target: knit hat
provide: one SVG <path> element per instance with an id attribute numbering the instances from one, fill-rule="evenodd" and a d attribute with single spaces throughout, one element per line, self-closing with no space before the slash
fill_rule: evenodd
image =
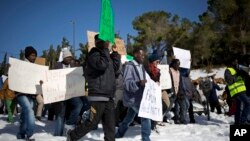
<path id="1" fill-rule="evenodd" d="M 160 60 L 160 57 L 156 54 L 151 54 L 149 57 L 149 62 L 151 63 L 157 60 Z"/>
<path id="2" fill-rule="evenodd" d="M 72 56 L 71 52 L 67 49 L 68 50 L 63 50 L 63 56 L 62 54 L 63 59 L 67 57 L 72 57 Z"/>
<path id="3" fill-rule="evenodd" d="M 31 46 L 27 46 L 25 49 L 25 58 L 28 58 L 33 52 L 37 57 L 37 51 Z"/>

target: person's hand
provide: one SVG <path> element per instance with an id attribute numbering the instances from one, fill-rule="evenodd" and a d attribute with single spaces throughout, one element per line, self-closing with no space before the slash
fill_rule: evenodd
<path id="1" fill-rule="evenodd" d="M 160 86 L 160 82 L 155 82 L 159 85 L 157 86 Z"/>
<path id="2" fill-rule="evenodd" d="M 141 80 L 138 82 L 140 86 L 145 86 L 145 83 L 148 81 L 146 80 Z"/>
<path id="3" fill-rule="evenodd" d="M 112 44 L 112 51 L 118 51 L 118 49 L 115 43 L 113 46 Z"/>

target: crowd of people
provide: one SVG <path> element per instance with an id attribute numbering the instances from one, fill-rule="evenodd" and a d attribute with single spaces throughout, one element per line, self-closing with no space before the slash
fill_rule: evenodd
<path id="1" fill-rule="evenodd" d="M 226 87 L 219 86 L 215 80 L 214 75 L 206 77 L 207 81 L 199 84 L 203 94 L 198 91 L 197 82 L 192 81 L 190 77 L 190 69 L 180 68 L 180 60 L 174 57 L 169 65 L 169 73 L 171 78 L 172 88 L 161 90 L 163 121 L 155 121 L 151 119 L 143 117 L 138 117 L 138 114 L 148 76 L 156 83 L 160 85 L 161 70 L 157 67 L 161 62 L 161 57 L 154 53 L 147 55 L 144 49 L 139 47 L 134 49 L 133 54 L 134 59 L 123 64 L 121 62 L 121 56 L 118 54 L 116 45 L 112 45 L 112 50 L 109 49 L 109 43 L 99 38 L 98 33 L 95 37 L 95 45 L 87 55 L 86 63 L 83 68 L 87 86 L 87 95 L 71 98 L 67 100 L 44 105 L 42 93 L 31 95 L 10 90 L 8 84 L 8 78 L 1 82 L 1 91 L 0 96 L 2 105 L 0 110 L 1 114 L 8 113 L 7 121 L 11 123 L 15 122 L 13 116 L 19 116 L 20 126 L 19 131 L 16 136 L 20 139 L 35 140 L 31 137 L 34 134 L 35 120 L 42 121 L 46 118 L 55 122 L 54 136 L 67 136 L 67 141 L 75 141 L 81 138 L 92 130 L 96 129 L 99 122 L 102 122 L 105 141 L 113 141 L 117 138 L 121 138 L 126 135 L 126 132 L 135 122 L 141 125 L 141 137 L 143 141 L 150 141 L 150 133 L 155 130 L 158 134 L 157 126 L 165 126 L 164 122 L 174 121 L 174 124 L 181 124 L 196 123 L 193 108 L 193 102 L 205 103 L 211 107 L 206 107 L 208 111 L 215 112 L 218 114 L 224 113 L 229 115 L 235 115 L 234 125 L 249 125 L 249 116 L 250 100 L 249 93 L 250 77 L 248 73 L 239 67 L 237 58 L 233 57 L 228 61 L 225 76 Z M 69 50 L 63 50 L 63 60 L 55 65 L 52 69 L 64 69 L 77 67 L 81 66 L 77 59 L 76 61 Z M 230 114 L 226 113 L 226 111 L 222 111 L 217 92 L 223 89 L 227 95 L 227 100 L 229 107 Z M 25 48 L 25 62 L 34 63 L 37 56 L 37 51 L 31 46 Z M 206 101 L 202 101 L 201 96 L 206 96 Z M 230 109 L 236 107 L 233 113 Z M 40 81 L 40 85 L 43 86 L 43 81 Z M 19 112 L 17 105 L 21 106 Z M 7 71 L 4 75 L 8 76 Z"/>

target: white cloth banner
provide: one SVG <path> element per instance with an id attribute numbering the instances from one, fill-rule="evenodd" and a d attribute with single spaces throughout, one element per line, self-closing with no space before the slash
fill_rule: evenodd
<path id="1" fill-rule="evenodd" d="M 161 73 L 160 78 L 160 85 L 162 90 L 166 89 L 170 89 L 172 87 L 172 83 L 171 78 L 169 71 L 169 65 L 160 65 L 156 66 L 160 69 L 160 75 Z"/>
<path id="2" fill-rule="evenodd" d="M 42 87 L 44 102 L 45 104 L 50 103 L 67 100 L 73 97 L 83 96 L 85 92 L 85 79 L 83 76 L 83 71 L 82 67 L 77 67 L 79 68 L 71 68 L 54 70 L 46 71 L 46 75 L 45 76 L 46 78 Z"/>
<path id="3" fill-rule="evenodd" d="M 175 58 L 180 60 L 180 67 L 190 69 L 191 65 L 191 54 L 189 50 L 187 50 L 179 48 L 173 47 L 173 50 Z"/>
<path id="4" fill-rule="evenodd" d="M 147 82 L 144 89 L 142 101 L 141 102 L 138 116 L 141 117 L 148 118 L 157 121 L 161 121 L 163 120 L 162 107 L 161 87 L 156 83 L 152 80 L 150 79 L 148 75 L 146 75 L 147 77 Z"/>
<path id="5" fill-rule="evenodd" d="M 44 80 L 45 70 L 46 72 L 49 68 L 46 66 L 39 65 L 32 63 L 28 62 L 13 58 L 10 57 L 9 60 L 10 66 L 8 74 L 9 78 L 9 87 L 11 90 L 23 93 L 30 94 L 40 94 L 42 93 L 40 84 L 40 80 Z"/>

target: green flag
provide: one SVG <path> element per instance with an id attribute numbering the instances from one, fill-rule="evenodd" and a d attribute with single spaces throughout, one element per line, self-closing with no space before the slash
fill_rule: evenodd
<path id="1" fill-rule="evenodd" d="M 133 56 L 127 55 L 126 54 L 126 59 L 129 61 L 131 61 L 135 58 Z"/>
<path id="2" fill-rule="evenodd" d="M 100 23 L 100 29 L 99 38 L 105 41 L 108 41 L 112 43 L 113 45 L 114 43 L 114 26 L 113 11 L 111 5 L 110 0 L 102 0 L 102 7 Z"/>

